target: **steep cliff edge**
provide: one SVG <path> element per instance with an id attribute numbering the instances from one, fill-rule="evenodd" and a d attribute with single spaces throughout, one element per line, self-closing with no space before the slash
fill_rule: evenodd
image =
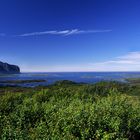
<path id="1" fill-rule="evenodd" d="M 4 63 L 0 61 L 0 74 L 16 74 L 20 73 L 20 68 L 18 66 L 9 64 L 8 63 Z"/>

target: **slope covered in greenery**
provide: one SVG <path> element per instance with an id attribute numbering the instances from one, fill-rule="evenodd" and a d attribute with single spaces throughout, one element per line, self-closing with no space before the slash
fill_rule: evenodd
<path id="1" fill-rule="evenodd" d="M 126 85 L 114 82 L 103 82 L 96 84 L 92 85 L 84 84 L 77 84 L 73 82 L 63 81 L 57 82 L 54 85 L 43 88 L 39 88 L 35 90 L 30 90 L 13 93 L 14 90 L 0 97 L 0 139 L 17 139 L 24 140 L 31 139 L 33 140 L 38 139 L 42 140 L 43 139 L 55 140 L 62 139 L 68 140 L 75 139 L 94 139 L 98 140 L 103 139 L 103 140 L 126 139 L 139 139 L 140 135 L 140 103 L 138 94 L 139 92 L 139 87 Z"/>

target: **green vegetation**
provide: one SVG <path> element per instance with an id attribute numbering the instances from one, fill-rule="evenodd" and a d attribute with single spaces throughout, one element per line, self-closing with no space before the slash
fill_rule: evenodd
<path id="1" fill-rule="evenodd" d="M 131 84 L 134 85 L 138 84 L 136 85 L 140 85 L 140 78 L 127 78 L 126 81 L 127 81 Z"/>
<path id="2" fill-rule="evenodd" d="M 9 139 L 16 140 L 14 139 L 21 140 L 40 140 L 44 139 L 53 140 L 62 140 L 81 139 L 86 140 L 90 139 L 101 140 L 112 140 L 116 139 L 120 140 L 133 139 L 140 139 L 140 100 L 139 95 L 140 87 L 136 85 L 135 86 L 131 85 L 114 82 L 101 82 L 93 85 L 87 84 L 77 84 L 73 82 L 69 81 L 61 81 L 54 83 L 56 84 L 46 87 L 28 88 L 24 88 L 20 91 L 16 91 L 16 87 L 5 87 L 6 92 L 9 91 L 9 93 L 3 93 L 0 99 L 0 139 L 5 140 Z M 4 90 L 4 87 L 0 89 Z"/>

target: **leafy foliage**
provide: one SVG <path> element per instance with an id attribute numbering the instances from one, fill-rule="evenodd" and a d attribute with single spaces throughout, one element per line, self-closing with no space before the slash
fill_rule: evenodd
<path id="1" fill-rule="evenodd" d="M 103 140 L 116 139 L 139 139 L 140 135 L 140 106 L 139 97 L 134 96 L 130 96 L 130 94 L 126 94 L 126 92 L 132 92 L 133 88 L 126 85 L 114 82 L 103 82 L 92 85 L 70 83 L 72 82 L 60 82 L 43 90 L 34 92 L 34 91 L 27 94 L 21 93 L 9 93 L 5 95 L 0 97 L 0 139 L 18 139 L 22 140 L 33 139 L 31 140 L 38 139 L 64 139 L 68 140 L 73 139 L 94 139 L 98 140 L 103 139 Z"/>

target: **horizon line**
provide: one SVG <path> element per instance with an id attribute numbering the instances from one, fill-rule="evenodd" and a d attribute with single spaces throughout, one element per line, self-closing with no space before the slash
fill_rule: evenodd
<path id="1" fill-rule="evenodd" d="M 140 70 L 136 71 L 138 70 L 134 71 L 21 71 L 21 73 L 49 73 L 60 72 L 61 73 L 66 72 L 70 73 L 68 72 L 140 72 Z"/>

